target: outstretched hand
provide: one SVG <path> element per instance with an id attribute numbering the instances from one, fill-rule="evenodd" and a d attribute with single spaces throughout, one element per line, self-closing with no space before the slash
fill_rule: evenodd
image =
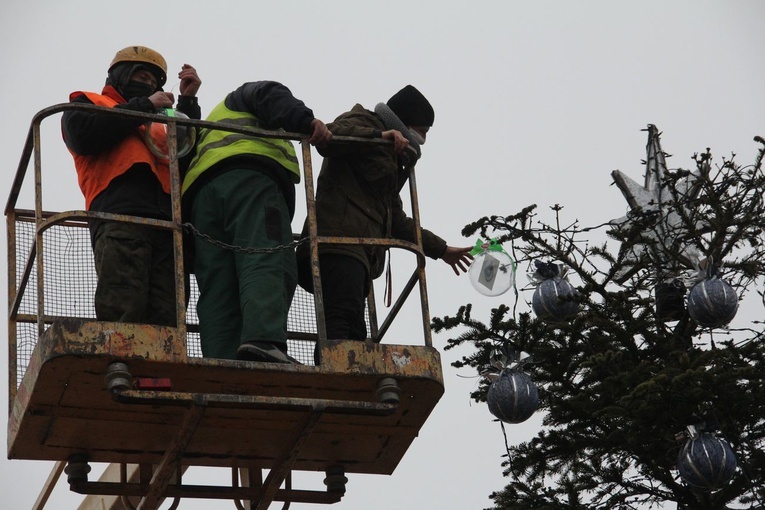
<path id="1" fill-rule="evenodd" d="M 447 246 L 441 257 L 441 259 L 451 266 L 457 276 L 462 272 L 467 272 L 473 257 L 469 252 L 474 248 L 472 247 L 462 247 L 462 248 Z"/>

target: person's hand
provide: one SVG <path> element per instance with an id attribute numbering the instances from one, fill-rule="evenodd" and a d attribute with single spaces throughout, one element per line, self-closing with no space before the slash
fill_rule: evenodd
<path id="1" fill-rule="evenodd" d="M 179 89 L 181 95 L 188 96 L 196 96 L 202 82 L 197 73 L 194 67 L 185 63 L 178 75 L 179 79 L 181 80 Z"/>
<path id="2" fill-rule="evenodd" d="M 174 102 L 174 98 L 173 94 L 168 92 L 158 91 L 153 94 L 148 98 L 151 102 L 155 109 L 165 108 L 169 108 L 173 107 Z"/>
<path id="3" fill-rule="evenodd" d="M 467 272 L 470 263 L 473 259 L 473 256 L 469 253 L 474 247 L 466 247 L 460 248 L 449 246 L 448 245 L 440 258 L 450 265 L 457 276 L 462 272 Z"/>
<path id="4" fill-rule="evenodd" d="M 390 130 L 382 132 L 382 138 L 393 142 L 393 149 L 396 154 L 400 154 L 404 152 L 409 145 L 409 141 L 407 139 L 400 131 L 396 130 Z"/>
<path id="5" fill-rule="evenodd" d="M 327 145 L 332 138 L 332 134 L 323 122 L 318 119 L 314 119 L 310 125 L 312 132 L 311 136 L 308 138 L 308 142 L 312 145 L 321 147 Z"/>

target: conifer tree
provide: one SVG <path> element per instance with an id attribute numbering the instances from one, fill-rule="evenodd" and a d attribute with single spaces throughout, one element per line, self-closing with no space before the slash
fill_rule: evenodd
<path id="1" fill-rule="evenodd" d="M 576 221 L 564 225 L 564 209 L 557 205 L 552 208 L 553 221 L 544 220 L 533 205 L 513 215 L 485 217 L 465 227 L 463 235 L 496 239 L 517 261 L 519 270 L 533 267 L 534 261 L 559 264 L 568 269 L 568 279 L 578 291 L 567 298 L 579 302 L 579 312 L 564 321 L 545 320 L 528 311 L 532 287 L 519 275 L 515 302 L 492 308 L 487 320 L 474 318 L 471 304 L 461 307 L 455 315 L 433 319 L 434 332 L 451 332 L 446 349 L 469 348 L 454 367 L 471 367 L 484 376 L 497 371 L 498 358 L 520 352 L 530 355 L 524 368 L 538 387 L 543 426 L 531 441 L 508 445 L 504 465 L 507 486 L 491 495 L 495 509 L 622 509 L 665 508 L 696 509 L 765 508 L 765 343 L 763 287 L 765 276 L 765 176 L 761 170 L 765 141 L 758 136 L 755 163 L 741 167 L 732 156 L 715 163 L 709 149 L 693 156 L 696 168 L 667 170 L 657 128 L 649 125 L 645 186 L 639 190 L 619 171 L 612 175 L 632 207 L 627 217 L 584 228 Z M 718 490 L 708 491 L 690 487 L 677 472 L 678 455 L 687 439 L 690 425 L 728 441 L 738 460 L 734 477 Z M 739 313 L 729 324 L 705 328 L 690 316 L 687 295 L 699 279 L 714 273 L 733 287 L 740 302 L 756 302 L 755 313 Z M 485 377 L 471 398 L 484 402 L 491 379 Z M 502 424 L 511 444 L 514 425 Z"/>

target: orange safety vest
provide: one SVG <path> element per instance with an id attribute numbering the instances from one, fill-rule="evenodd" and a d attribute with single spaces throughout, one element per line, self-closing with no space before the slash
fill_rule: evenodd
<path id="1" fill-rule="evenodd" d="M 170 194 L 170 183 L 169 162 L 156 157 L 147 146 L 144 141 L 146 126 L 141 125 L 123 141 L 111 149 L 96 155 L 80 155 L 70 151 L 74 159 L 75 166 L 78 176 L 78 182 L 86 201 L 86 209 L 90 209 L 93 199 L 106 189 L 112 180 L 128 171 L 132 166 L 138 163 L 148 164 L 166 193 Z M 113 107 L 121 102 L 111 97 L 97 93 L 77 91 L 70 94 L 70 100 L 83 95 L 87 97 L 92 103 L 98 106 Z M 154 141 L 157 146 L 167 146 L 167 141 L 160 138 Z M 157 129 L 158 134 L 164 134 L 164 129 Z M 110 93 L 107 86 L 103 92 Z M 157 124 L 157 128 L 164 127 Z"/>

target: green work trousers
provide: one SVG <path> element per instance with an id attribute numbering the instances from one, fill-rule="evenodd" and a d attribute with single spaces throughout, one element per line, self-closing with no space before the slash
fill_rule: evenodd
<path id="1" fill-rule="evenodd" d="M 191 220 L 196 229 L 214 239 L 237 248 L 233 249 L 221 247 L 197 236 L 194 242 L 196 256 L 194 269 L 200 292 L 197 311 L 199 317 L 201 349 L 204 357 L 234 359 L 239 345 L 245 342 L 267 342 L 282 346 L 286 351 L 287 317 L 296 286 L 297 273 L 294 249 L 283 249 L 268 253 L 247 253 L 248 248 L 271 248 L 292 243 L 290 209 L 275 180 L 262 172 L 249 169 L 234 169 L 214 177 L 199 190 L 192 205 Z"/>

